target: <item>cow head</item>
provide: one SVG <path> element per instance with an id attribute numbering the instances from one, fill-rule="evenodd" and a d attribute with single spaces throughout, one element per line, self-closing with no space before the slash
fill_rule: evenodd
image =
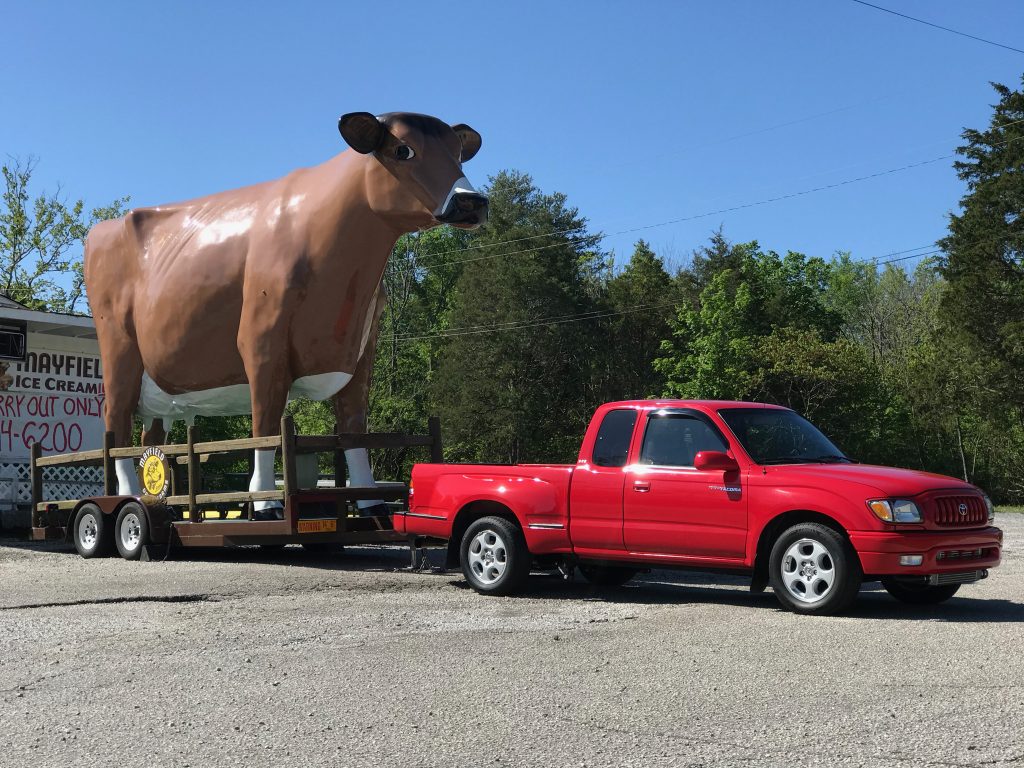
<path id="1" fill-rule="evenodd" d="M 367 194 L 371 208 L 379 214 L 396 220 L 410 230 L 428 228 L 444 222 L 462 228 L 476 228 L 487 220 L 488 198 L 473 188 L 463 173 L 462 164 L 472 158 L 481 147 L 481 136 L 465 124 L 450 125 L 434 117 L 410 113 L 389 113 L 378 117 L 366 112 L 344 114 L 339 120 L 339 131 L 351 148 L 360 153 L 373 156 L 376 160 L 368 169 Z"/>

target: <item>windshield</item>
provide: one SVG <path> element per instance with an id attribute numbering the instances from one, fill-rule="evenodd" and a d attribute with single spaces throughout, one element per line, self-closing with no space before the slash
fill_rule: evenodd
<path id="1" fill-rule="evenodd" d="M 836 446 L 811 423 L 793 411 L 786 409 L 737 408 L 720 410 L 719 413 L 752 459 L 759 464 L 819 463 L 852 462 Z"/>

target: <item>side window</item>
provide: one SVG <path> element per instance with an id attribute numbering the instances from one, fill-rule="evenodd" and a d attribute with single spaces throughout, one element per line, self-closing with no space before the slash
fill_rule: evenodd
<path id="1" fill-rule="evenodd" d="M 647 422 L 639 463 L 651 465 L 692 467 L 697 453 L 701 451 L 728 451 L 728 446 L 719 433 L 702 420 L 684 414 L 652 414 Z"/>
<path id="2" fill-rule="evenodd" d="M 638 412 L 634 410 L 614 410 L 606 414 L 599 429 L 593 453 L 593 464 L 606 467 L 620 467 L 626 464 L 629 446 Z"/>

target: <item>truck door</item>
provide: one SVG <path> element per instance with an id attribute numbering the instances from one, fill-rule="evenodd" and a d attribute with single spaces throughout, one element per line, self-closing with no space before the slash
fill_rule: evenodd
<path id="1" fill-rule="evenodd" d="M 622 523 L 622 502 L 626 463 L 637 417 L 636 409 L 616 409 L 606 412 L 599 429 L 591 457 L 581 457 L 573 473 L 570 489 L 570 536 L 575 552 L 582 554 L 624 550 Z"/>
<path id="2" fill-rule="evenodd" d="M 747 520 L 747 499 L 741 484 L 741 472 L 698 470 L 693 466 L 696 454 L 701 451 L 729 452 L 729 442 L 707 415 L 693 409 L 652 411 L 648 414 L 637 461 L 627 467 L 623 511 L 625 545 L 628 551 L 710 558 L 744 558 Z"/>

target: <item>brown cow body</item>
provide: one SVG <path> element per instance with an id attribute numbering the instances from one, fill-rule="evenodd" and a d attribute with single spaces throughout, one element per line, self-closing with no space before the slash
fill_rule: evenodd
<path id="1" fill-rule="evenodd" d="M 450 221 L 458 226 L 477 226 L 486 216 L 486 201 L 463 178 L 460 163 L 479 148 L 479 136 L 465 125 L 453 129 L 432 117 L 398 114 L 378 118 L 359 113 L 341 118 L 341 133 L 357 151 L 346 151 L 320 165 L 293 172 L 280 179 L 171 205 L 134 209 L 122 218 L 97 224 L 87 237 L 84 276 L 103 359 L 107 425 L 119 446 L 129 443 L 133 413 L 142 416 L 150 439 L 161 439 L 171 420 L 252 412 L 255 436 L 276 435 L 289 395 L 336 400 L 336 411 L 347 428 L 365 428 L 366 399 L 379 313 L 381 278 L 392 248 L 402 234 Z"/>

